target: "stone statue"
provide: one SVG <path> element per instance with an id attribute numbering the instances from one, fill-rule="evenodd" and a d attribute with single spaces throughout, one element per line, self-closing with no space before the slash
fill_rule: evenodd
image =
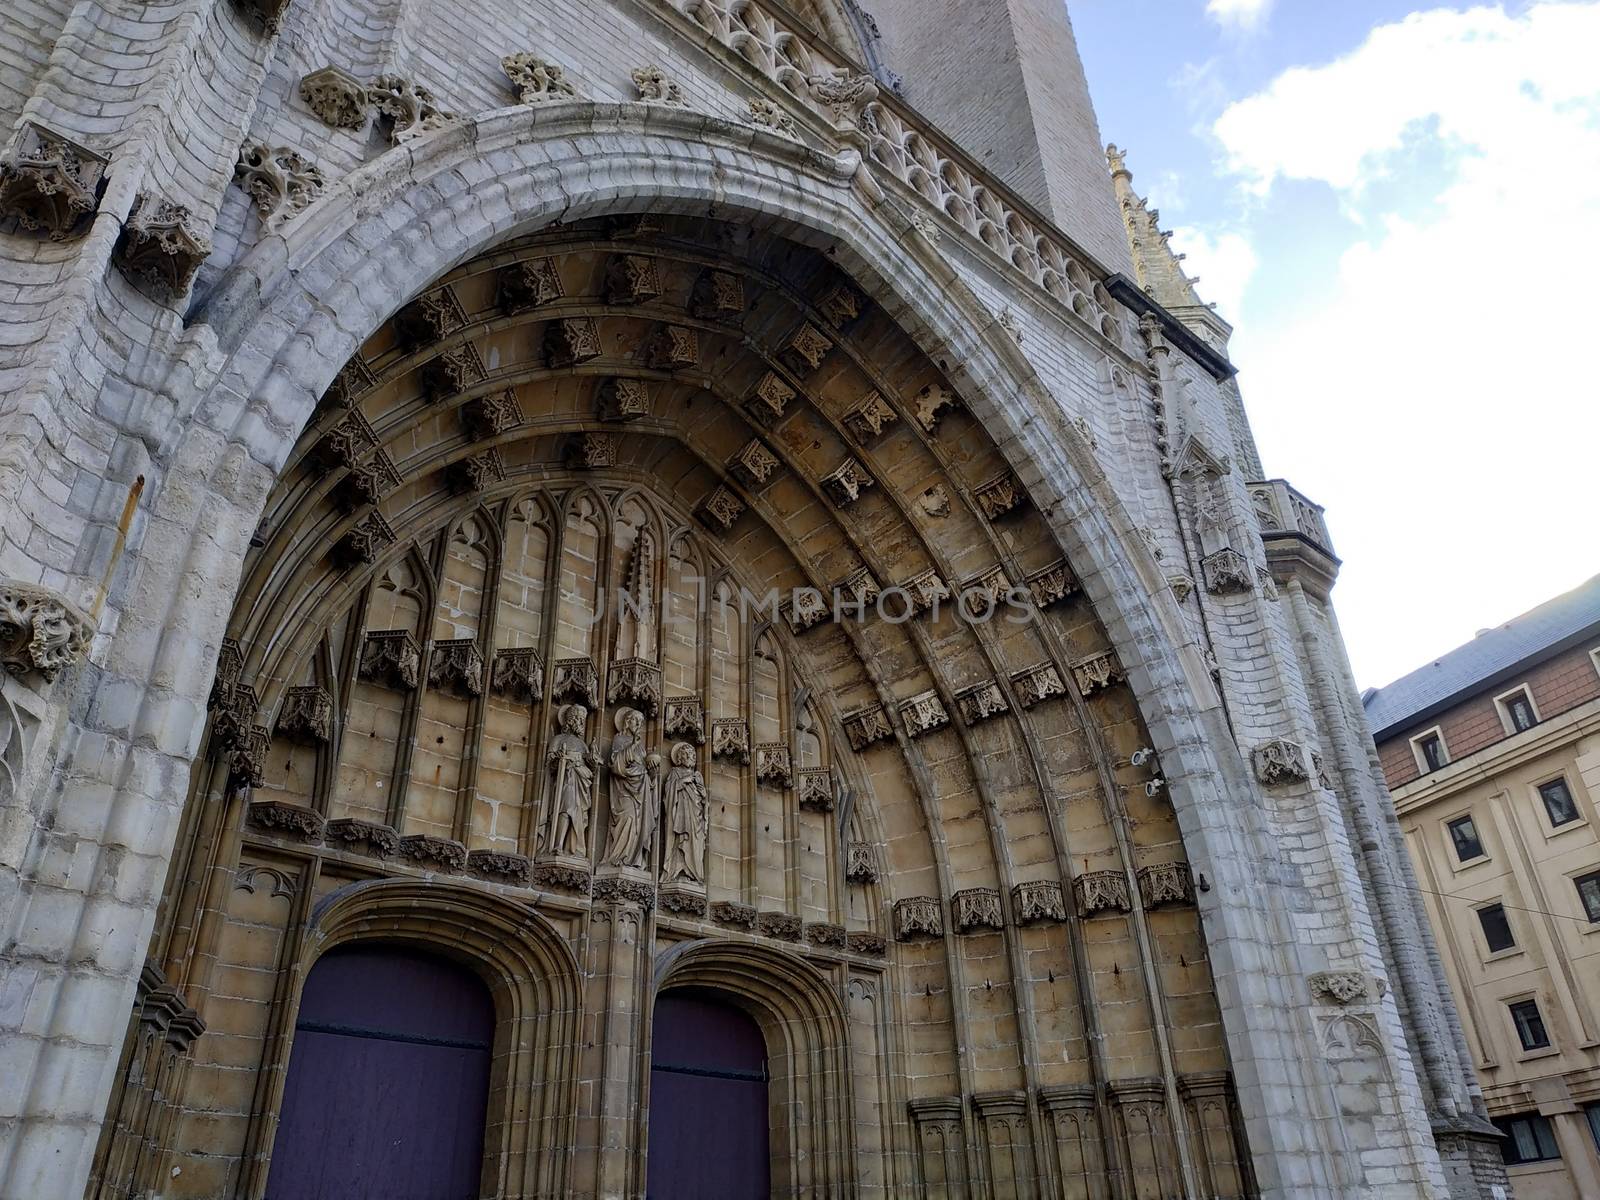
<path id="1" fill-rule="evenodd" d="M 615 721 L 616 734 L 608 757 L 611 782 L 609 831 L 606 859 L 608 865 L 637 868 L 645 868 L 651 851 L 655 806 L 655 783 L 660 771 L 659 755 L 645 753 L 643 738 L 644 716 L 637 710 L 625 707 L 617 710 Z"/>
<path id="2" fill-rule="evenodd" d="M 708 795 L 703 777 L 697 766 L 694 748 L 686 742 L 677 742 L 672 748 L 670 755 L 672 766 L 666 777 L 663 790 L 665 848 L 662 869 L 662 881 L 686 880 L 698 884 L 704 884 L 703 867 L 708 829 Z"/>
<path id="3" fill-rule="evenodd" d="M 589 817 L 593 791 L 595 758 L 583 735 L 588 712 L 582 704 L 568 704 L 558 714 L 558 731 L 547 750 L 547 762 L 553 775 L 551 830 L 547 851 L 564 857 L 587 858 Z"/>

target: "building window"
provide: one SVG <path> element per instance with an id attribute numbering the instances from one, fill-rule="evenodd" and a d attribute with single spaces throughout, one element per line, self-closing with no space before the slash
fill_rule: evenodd
<path id="1" fill-rule="evenodd" d="M 1545 1049 L 1551 1046 L 1550 1038 L 1536 1000 L 1529 999 L 1512 1003 L 1508 1006 L 1514 1022 L 1523 1051 L 1532 1051 Z"/>
<path id="2" fill-rule="evenodd" d="M 1600 923 L 1600 870 L 1577 878 L 1574 881 L 1588 919 L 1591 923 Z"/>
<path id="3" fill-rule="evenodd" d="M 1464 863 L 1484 856 L 1485 852 L 1471 816 L 1464 816 L 1449 822 L 1446 827 L 1453 843 L 1458 860 Z"/>
<path id="4" fill-rule="evenodd" d="M 1494 1122 L 1504 1136 L 1502 1147 L 1505 1164 L 1513 1165 L 1557 1160 L 1561 1158 L 1549 1119 L 1537 1113 L 1522 1116 L 1498 1119 Z"/>
<path id="5" fill-rule="evenodd" d="M 1525 688 L 1520 688 L 1512 692 L 1497 698 L 1496 702 L 1502 711 L 1509 733 L 1515 734 L 1530 729 L 1539 722 L 1530 694 Z"/>
<path id="6" fill-rule="evenodd" d="M 1449 758 L 1441 733 L 1435 729 L 1412 740 L 1419 767 L 1425 773 L 1436 771 L 1448 764 Z"/>
<path id="7" fill-rule="evenodd" d="M 1600 1104 L 1591 1104 L 1584 1109 L 1592 1135 L 1598 1148 L 1600 1148 Z"/>
<path id="8" fill-rule="evenodd" d="M 1539 793 L 1544 803 L 1551 825 L 1557 827 L 1569 824 L 1579 819 L 1580 814 L 1566 780 L 1562 778 L 1553 780 L 1539 786 Z"/>
<path id="9" fill-rule="evenodd" d="M 1516 944 L 1503 904 L 1498 903 L 1478 909 L 1477 914 L 1490 952 L 1495 953 L 1513 948 Z"/>

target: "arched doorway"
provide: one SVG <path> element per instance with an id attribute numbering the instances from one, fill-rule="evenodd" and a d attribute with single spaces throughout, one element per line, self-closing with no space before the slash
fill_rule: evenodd
<path id="1" fill-rule="evenodd" d="M 467 1200 L 479 1195 L 494 1016 L 492 997 L 477 976 L 451 962 L 407 947 L 388 945 L 353 945 L 334 949 L 319 959 L 307 978 L 298 1017 L 266 1196 L 274 1200 Z"/>
<path id="2" fill-rule="evenodd" d="M 767 1048 L 760 1028 L 749 1015 L 710 992 L 675 990 L 661 994 L 654 1008 L 647 1177 L 647 1200 L 695 1200 L 712 1195 L 727 1200 L 764 1200 L 770 1193 Z"/>

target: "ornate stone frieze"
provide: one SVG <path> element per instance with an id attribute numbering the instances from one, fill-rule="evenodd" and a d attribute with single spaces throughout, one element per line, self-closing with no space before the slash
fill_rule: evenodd
<path id="1" fill-rule="evenodd" d="M 808 321 L 798 329 L 779 352 L 779 359 L 798 376 L 802 377 L 817 370 L 834 346 L 833 340 Z"/>
<path id="2" fill-rule="evenodd" d="M 829 923 L 814 923 L 804 926 L 804 937 L 810 943 L 820 947 L 843 949 L 847 946 L 847 932 L 843 926 Z"/>
<path id="3" fill-rule="evenodd" d="M 468 852 L 466 860 L 466 868 L 470 874 L 495 882 L 526 886 L 531 883 L 532 865 L 531 860 L 525 856 L 514 852 L 479 849 Z"/>
<path id="4" fill-rule="evenodd" d="M 756 490 L 766 485 L 780 466 L 780 460 L 757 438 L 749 441 L 727 461 L 727 470 L 744 486 Z"/>
<path id="5" fill-rule="evenodd" d="M 856 884 L 875 884 L 880 880 L 877 855 L 874 846 L 867 842 L 849 842 L 846 847 L 846 878 L 848 882 Z"/>
<path id="6" fill-rule="evenodd" d="M 344 818 L 328 821 L 323 838 L 329 846 L 379 858 L 387 858 L 398 852 L 400 845 L 400 835 L 388 825 L 355 818 Z"/>
<path id="7" fill-rule="evenodd" d="M 605 421 L 630 422 L 650 414 L 650 387 L 645 381 L 623 377 L 614 377 L 603 381 L 598 391 L 596 410 L 598 418 Z"/>
<path id="8" fill-rule="evenodd" d="M 252 725 L 232 747 L 229 762 L 229 787 L 254 789 L 263 787 L 266 758 L 271 746 L 270 732 L 264 726 Z"/>
<path id="9" fill-rule="evenodd" d="M 602 875 L 594 880 L 592 892 L 593 898 L 597 901 L 619 904 L 624 903 L 636 905 L 646 910 L 653 908 L 655 900 L 655 888 L 652 882 L 623 875 Z"/>
<path id="10" fill-rule="evenodd" d="M 532 885 L 543 889 L 563 891 L 580 895 L 589 893 L 591 882 L 591 872 L 586 865 L 557 858 L 536 861 L 531 869 L 530 880 Z"/>
<path id="11" fill-rule="evenodd" d="M 1013 674 L 1012 678 L 1018 701 L 1023 709 L 1030 709 L 1048 699 L 1067 696 L 1066 686 L 1055 663 L 1045 662 Z"/>
<path id="12" fill-rule="evenodd" d="M 861 442 L 868 443 L 875 439 L 898 420 L 898 415 L 877 389 L 869 392 L 844 414 L 843 421 L 848 430 Z"/>
<path id="13" fill-rule="evenodd" d="M 404 347 L 413 351 L 435 343 L 467 325 L 466 315 L 453 289 L 448 286 L 441 286 L 421 295 L 397 311 L 391 323 Z"/>
<path id="14" fill-rule="evenodd" d="M 789 601 L 783 604 L 782 613 L 795 633 L 801 633 L 828 619 L 831 614 L 831 609 L 826 599 L 818 589 L 806 587 L 794 590 Z"/>
<path id="15" fill-rule="evenodd" d="M 17 677 L 36 672 L 47 682 L 52 682 L 61 671 L 78 664 L 87 654 L 95 628 L 89 619 L 64 597 L 51 589 L 15 580 L 0 580 L 0 666 Z"/>
<path id="16" fill-rule="evenodd" d="M 494 655 L 491 676 L 491 689 L 496 694 L 526 703 L 536 703 L 542 692 L 544 680 L 544 664 L 537 650 L 531 647 L 497 649 Z"/>
<path id="17" fill-rule="evenodd" d="M 556 660 L 552 680 L 552 702 L 577 701 L 592 709 L 599 707 L 599 681 L 596 667 L 589 657 L 571 657 Z"/>
<path id="18" fill-rule="evenodd" d="M 747 306 L 742 276 L 708 267 L 697 279 L 691 295 L 690 312 L 699 319 L 717 321 L 730 321 L 742 316 Z"/>
<path id="19" fill-rule="evenodd" d="M 447 471 L 447 477 L 453 489 L 461 493 L 481 492 L 505 480 L 506 470 L 502 456 L 498 448 L 491 448 L 465 457 L 450 465 Z"/>
<path id="20" fill-rule="evenodd" d="M 873 486 L 875 481 L 860 462 L 853 458 L 847 458 L 835 470 L 819 479 L 820 485 L 827 496 L 839 507 L 846 507 L 855 502 L 865 490 Z"/>
<path id="21" fill-rule="evenodd" d="M 451 348 L 431 359 L 421 372 L 421 379 L 429 401 L 437 402 L 451 398 L 485 379 L 487 372 L 475 346 L 468 342 Z"/>
<path id="22" fill-rule="evenodd" d="M 692 327 L 667 324 L 658 327 L 648 340 L 644 348 L 645 359 L 650 368 L 666 371 L 675 371 L 696 366 L 699 361 L 698 332 Z"/>
<path id="23" fill-rule="evenodd" d="M 662 681 L 661 668 L 657 663 L 641 658 L 625 658 L 610 663 L 607 693 L 608 702 L 612 704 L 628 704 L 640 709 L 648 716 L 654 716 L 660 707 Z"/>
<path id="24" fill-rule="evenodd" d="M 420 834 L 404 836 L 399 841 L 399 852 L 401 857 L 411 860 L 426 869 L 454 872 L 464 870 L 467 863 L 467 850 L 461 843 L 452 839 Z"/>
<path id="25" fill-rule="evenodd" d="M 879 89 L 876 80 L 870 75 L 845 69 L 840 69 L 824 74 L 813 74 L 807 81 L 812 97 L 831 118 L 836 127 L 854 129 L 861 126 L 866 107 L 878 99 Z"/>
<path id="26" fill-rule="evenodd" d="M 475 440 L 482 440 L 496 436 L 521 423 L 523 416 L 515 394 L 511 389 L 477 397 L 467 402 L 460 411 L 463 425 L 469 437 Z"/>
<path id="27" fill-rule="evenodd" d="M 484 661 L 476 640 L 472 638 L 436 640 L 432 645 L 428 676 L 429 687 L 436 690 L 452 692 L 461 695 L 476 696 L 482 694 Z"/>
<path id="28" fill-rule="evenodd" d="M 611 257 L 607 268 L 605 280 L 605 294 L 608 303 L 619 305 L 632 305 L 658 299 L 663 292 L 658 261 L 654 256 L 638 254 L 618 254 Z"/>
<path id="29" fill-rule="evenodd" d="M 828 767 L 800 769 L 797 773 L 797 801 L 801 810 L 822 813 L 834 812 L 835 802 L 832 774 Z"/>
<path id="30" fill-rule="evenodd" d="M 751 761 L 751 751 L 747 721 L 742 718 L 719 718 L 712 721 L 712 757 L 726 759 L 744 765 Z"/>
<path id="31" fill-rule="evenodd" d="M 955 394 L 941 384 L 933 383 L 922 389 L 916 398 L 914 415 L 926 434 L 935 433 L 944 409 L 956 407 L 959 403 Z"/>
<path id="32" fill-rule="evenodd" d="M 1014 510 L 1024 502 L 1025 495 L 1014 475 L 1006 471 L 978 486 L 974 492 L 974 497 L 985 518 L 994 520 Z"/>
<path id="33" fill-rule="evenodd" d="M 319 685 L 291 687 L 286 693 L 278 714 L 276 729 L 278 736 L 309 744 L 325 744 L 331 739 L 333 724 L 333 701 L 329 690 Z"/>
<path id="34" fill-rule="evenodd" d="M 430 90 L 398 75 L 386 74 L 375 78 L 367 90 L 369 101 L 386 127 L 390 144 L 397 144 L 456 121 L 458 117 L 439 108 Z"/>
<path id="35" fill-rule="evenodd" d="M 793 120 L 787 112 L 771 101 L 761 97 L 751 97 L 748 101 L 748 120 L 754 125 L 791 137 L 798 137 L 798 132 Z"/>
<path id="36" fill-rule="evenodd" d="M 565 79 L 563 66 L 522 51 L 501 58 L 501 67 L 521 103 L 531 105 L 577 99 L 577 93 L 572 84 Z"/>
<path id="37" fill-rule="evenodd" d="M 955 697 L 957 709 L 965 725 L 972 726 L 1009 711 L 1009 705 L 1004 692 L 997 682 L 987 681 L 958 691 Z"/>
<path id="38" fill-rule="evenodd" d="M 574 436 L 567 442 L 566 459 L 569 466 L 576 469 L 591 470 L 615 467 L 617 459 L 617 436 L 608 432 L 584 432 Z"/>
<path id="39" fill-rule="evenodd" d="M 270 832 L 284 834 L 312 843 L 321 840 L 324 834 L 325 823 L 322 815 L 309 808 L 280 801 L 256 801 L 249 804 L 247 811 L 247 821 L 253 826 Z"/>
<path id="40" fill-rule="evenodd" d="M 1012 890 L 1013 909 L 1016 921 L 1021 925 L 1066 921 L 1067 917 L 1065 898 L 1062 886 L 1058 882 L 1047 880 L 1018 883 Z"/>
<path id="41" fill-rule="evenodd" d="M 732 490 L 720 484 L 702 500 L 696 511 L 702 522 L 715 533 L 728 533 L 745 510 L 745 504 Z"/>
<path id="42" fill-rule="evenodd" d="M 327 181 L 321 170 L 302 155 L 287 147 L 273 147 L 258 143 L 242 146 L 235 169 L 235 178 L 251 198 L 264 227 L 273 230 L 280 228 L 308 207 L 325 190 Z"/>
<path id="43" fill-rule="evenodd" d="M 1081 659 L 1071 666 L 1074 681 L 1081 696 L 1087 697 L 1108 689 L 1122 682 L 1125 676 L 1114 652 L 1109 650 Z"/>
<path id="44" fill-rule="evenodd" d="M 0 164 L 0 218 L 12 218 L 25 230 L 45 232 L 52 240 L 61 241 L 71 235 L 97 206 L 109 159 L 33 122 L 26 122 L 19 142 L 11 158 Z"/>
<path id="45" fill-rule="evenodd" d="M 1303 743 L 1280 737 L 1258 746 L 1254 754 L 1256 774 L 1259 781 L 1267 785 L 1308 782 L 1313 778 L 1308 749 Z"/>
<path id="46" fill-rule="evenodd" d="M 764 911 L 759 914 L 758 921 L 759 932 L 769 937 L 792 942 L 800 940 L 802 929 L 802 921 L 797 915 L 776 911 Z"/>
<path id="47" fill-rule="evenodd" d="M 663 912 L 699 917 L 706 917 L 708 908 L 707 899 L 700 885 L 681 880 L 675 883 L 662 885 L 658 892 L 658 906 Z"/>
<path id="48" fill-rule="evenodd" d="M 189 208 L 148 193 L 140 193 L 118 239 L 115 255 L 118 265 L 131 280 L 148 285 L 169 299 L 186 294 L 200 266 L 212 249 L 210 241 L 194 228 Z"/>
<path id="49" fill-rule="evenodd" d="M 343 566 L 369 565 L 375 562 L 385 549 L 393 545 L 397 539 L 391 527 L 379 512 L 373 510 L 361 518 L 346 533 L 335 546 L 333 558 Z"/>
<path id="50" fill-rule="evenodd" d="M 1147 909 L 1152 909 L 1165 905 L 1184 905 L 1192 903 L 1194 898 L 1191 871 L 1187 863 L 1180 862 L 1147 865 L 1136 872 L 1143 906 Z"/>
<path id="51" fill-rule="evenodd" d="M 863 615 L 875 605 L 882 590 L 868 567 L 862 566 L 851 572 L 835 586 L 835 592 L 842 601 L 848 601 L 853 605 L 860 607 Z"/>
<path id="52" fill-rule="evenodd" d="M 1214 594 L 1225 594 L 1251 591 L 1254 585 L 1254 570 L 1251 563 L 1245 556 L 1230 548 L 1224 548 L 1205 557 L 1201 562 L 1207 590 Z"/>
<path id="53" fill-rule="evenodd" d="M 667 738 L 681 738 L 689 740 L 698 746 L 706 742 L 706 733 L 703 702 L 699 696 L 669 697 L 664 700 L 662 727 L 663 736 Z"/>
<path id="54" fill-rule="evenodd" d="M 911 597 L 911 613 L 916 614 L 928 612 L 952 599 L 952 593 L 950 588 L 934 569 L 930 569 L 911 578 L 900 586 Z"/>
<path id="55" fill-rule="evenodd" d="M 560 299 L 564 296 L 564 290 L 554 259 L 547 257 L 520 260 L 501 269 L 496 276 L 496 290 L 497 304 L 508 315 L 536 308 Z"/>
<path id="56" fill-rule="evenodd" d="M 845 731 L 853 749 L 859 752 L 879 741 L 893 740 L 894 732 L 886 711 L 881 705 L 872 705 L 847 715 L 842 719 Z"/>
<path id="57" fill-rule="evenodd" d="M 341 507 L 347 512 L 353 513 L 365 507 L 378 504 L 383 498 L 403 482 L 393 462 L 386 452 L 379 450 L 367 461 L 353 464 L 335 489 L 335 496 Z"/>
<path id="58" fill-rule="evenodd" d="M 1127 913 L 1132 911 L 1132 901 L 1125 872 L 1116 870 L 1103 870 L 1078 875 L 1072 882 L 1078 914 L 1082 919 L 1104 911 Z"/>
<path id="59" fill-rule="evenodd" d="M 787 743 L 779 742 L 757 743 L 754 747 L 755 775 L 758 783 L 779 788 L 789 788 L 793 786 L 793 773 L 791 752 Z"/>
<path id="60" fill-rule="evenodd" d="M 964 933 L 987 929 L 996 930 L 1003 928 L 1004 920 L 1000 894 L 996 889 L 979 887 L 957 891 L 951 898 L 952 922 L 957 933 Z"/>
<path id="61" fill-rule="evenodd" d="M 773 372 L 766 372 L 745 400 L 744 409 L 760 424 L 770 428 L 783 418 L 787 405 L 796 398 L 795 390 Z"/>
<path id="62" fill-rule="evenodd" d="M 710 906 L 712 919 L 718 923 L 753 932 L 757 922 L 757 912 L 752 906 L 730 901 L 717 901 Z"/>
<path id="63" fill-rule="evenodd" d="M 299 96 L 320 120 L 330 127 L 356 130 L 365 126 L 368 119 L 369 99 L 367 90 L 356 78 L 340 68 L 330 65 L 302 77 L 299 87 Z"/>
<path id="64" fill-rule="evenodd" d="M 940 938 L 944 932 L 940 901 L 934 897 L 911 897 L 896 901 L 893 910 L 895 940 L 902 942 L 912 941 L 920 938 Z"/>
<path id="65" fill-rule="evenodd" d="M 1380 982 L 1374 980 L 1362 971 L 1328 971 L 1313 973 L 1307 980 L 1313 1000 L 1344 1006 L 1381 998 L 1385 989 Z"/>
<path id="66" fill-rule="evenodd" d="M 912 737 L 922 736 L 948 725 L 949 716 L 937 692 L 929 689 L 901 703 L 900 708 L 901 718 Z"/>
<path id="67" fill-rule="evenodd" d="M 326 471 L 353 467 L 364 458 L 367 453 L 377 446 L 376 435 L 360 410 L 352 408 L 343 412 L 336 423 L 319 439 L 307 453 L 307 458 L 313 467 Z"/>
<path id="68" fill-rule="evenodd" d="M 659 67 L 652 64 L 634 68 L 630 74 L 640 101 L 647 103 L 682 105 L 686 103 L 681 87 Z"/>
<path id="69" fill-rule="evenodd" d="M 404 628 L 367 632 L 360 667 L 360 677 L 372 683 L 401 690 L 414 689 L 419 684 L 421 664 L 421 649 L 412 633 Z"/>
<path id="70" fill-rule="evenodd" d="M 1045 609 L 1075 594 L 1079 589 L 1078 581 L 1064 560 L 1028 577 L 1027 584 L 1035 605 L 1040 609 Z"/>
<path id="71" fill-rule="evenodd" d="M 880 934 L 869 931 L 850 931 L 847 936 L 847 945 L 849 950 L 855 953 L 872 957 L 885 957 L 887 950 L 886 939 Z"/>
<path id="72" fill-rule="evenodd" d="M 597 358 L 602 350 L 596 323 L 591 317 L 556 318 L 546 324 L 544 334 L 544 346 L 548 365 L 553 368 L 565 368 Z"/>

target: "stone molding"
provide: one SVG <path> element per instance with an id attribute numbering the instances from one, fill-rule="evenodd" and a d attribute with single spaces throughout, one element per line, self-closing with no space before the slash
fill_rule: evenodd
<path id="1" fill-rule="evenodd" d="M 21 678 L 35 673 L 47 683 L 53 682 L 60 672 L 75 666 L 86 658 L 95 630 L 91 620 L 60 593 L 42 586 L 9 579 L 0 581 L 0 667 Z"/>

